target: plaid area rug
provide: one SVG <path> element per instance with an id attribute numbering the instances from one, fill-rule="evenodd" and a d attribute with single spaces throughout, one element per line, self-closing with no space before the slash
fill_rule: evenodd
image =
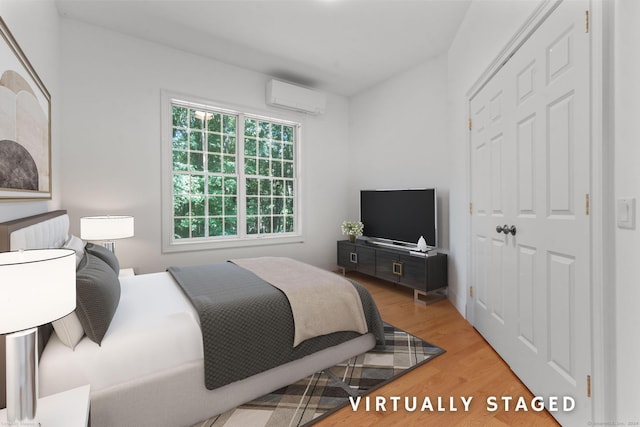
<path id="1" fill-rule="evenodd" d="M 257 427 L 308 426 L 335 411 L 349 404 L 349 396 L 362 396 L 391 381 L 445 352 L 444 350 L 393 326 L 385 324 L 385 344 L 330 368 L 314 374 L 294 383 L 212 418 L 197 424 L 192 427 Z"/>

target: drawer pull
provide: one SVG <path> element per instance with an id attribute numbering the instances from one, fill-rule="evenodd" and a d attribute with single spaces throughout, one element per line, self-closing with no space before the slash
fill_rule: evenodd
<path id="1" fill-rule="evenodd" d="M 403 264 L 398 262 L 393 262 L 392 267 L 393 274 L 400 276 L 402 276 L 402 270 Z"/>
<path id="2" fill-rule="evenodd" d="M 357 264 L 358 262 L 357 255 L 359 255 L 355 252 L 351 252 L 350 255 L 350 262 L 353 263 Z"/>

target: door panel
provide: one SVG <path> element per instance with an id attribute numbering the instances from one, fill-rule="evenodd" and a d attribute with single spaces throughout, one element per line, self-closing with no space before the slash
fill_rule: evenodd
<path id="1" fill-rule="evenodd" d="M 586 424 L 591 418 L 591 403 L 586 393 L 586 379 L 591 370 L 590 343 L 590 279 L 589 270 L 590 230 L 588 213 L 584 208 L 589 189 L 590 140 L 589 127 L 589 34 L 584 32 L 584 3 L 564 1 L 558 7 L 470 101 L 469 109 L 473 123 L 470 140 L 471 189 L 473 207 L 471 221 L 473 300 L 473 323 L 536 396 L 571 396 L 577 401 L 574 411 L 551 413 L 564 425 Z M 515 225 L 516 235 L 496 232 L 496 226 Z"/>

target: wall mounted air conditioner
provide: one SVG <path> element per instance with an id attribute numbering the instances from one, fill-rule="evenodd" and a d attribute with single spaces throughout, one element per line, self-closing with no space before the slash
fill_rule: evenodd
<path id="1" fill-rule="evenodd" d="M 266 92 L 266 104 L 274 106 L 315 115 L 324 113 L 326 105 L 326 96 L 324 93 L 298 86 L 276 80 L 271 80 L 267 83 Z"/>

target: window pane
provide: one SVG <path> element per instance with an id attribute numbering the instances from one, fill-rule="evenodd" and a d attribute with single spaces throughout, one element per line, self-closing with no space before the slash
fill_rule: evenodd
<path id="1" fill-rule="evenodd" d="M 189 157 L 190 161 L 191 169 L 193 171 L 203 172 L 204 171 L 204 167 L 203 160 L 204 156 L 203 153 L 199 152 L 191 152 Z"/>
<path id="2" fill-rule="evenodd" d="M 204 176 L 200 175 L 192 175 L 191 178 L 191 193 L 194 194 L 204 194 Z"/>
<path id="3" fill-rule="evenodd" d="M 282 198 L 274 198 L 273 201 L 273 213 L 276 214 L 280 214 L 284 213 L 284 199 Z"/>
<path id="4" fill-rule="evenodd" d="M 283 141 L 290 142 L 294 142 L 294 131 L 293 127 L 288 126 L 284 126 L 283 129 Z"/>
<path id="5" fill-rule="evenodd" d="M 225 136 L 224 139 L 223 150 L 225 154 L 234 154 L 235 156 L 236 150 L 236 138 L 232 136 Z"/>
<path id="6" fill-rule="evenodd" d="M 257 135 L 257 121 L 252 119 L 246 119 L 245 122 L 245 130 L 244 135 L 247 136 L 251 136 L 256 137 Z"/>
<path id="7" fill-rule="evenodd" d="M 181 149 L 186 150 L 188 147 L 188 132 L 183 129 L 173 128 L 173 138 L 172 140 L 174 149 Z"/>
<path id="8" fill-rule="evenodd" d="M 173 171 L 187 171 L 189 166 L 188 161 L 188 152 L 184 151 L 173 150 Z"/>
<path id="9" fill-rule="evenodd" d="M 233 217 L 234 218 L 225 218 L 224 225 L 224 234 L 228 236 L 229 235 L 237 235 L 237 218 Z"/>
<path id="10" fill-rule="evenodd" d="M 211 173 L 221 173 L 222 171 L 222 156 L 218 155 L 214 155 L 210 154 L 209 156 L 208 154 L 208 171 Z"/>
<path id="11" fill-rule="evenodd" d="M 257 144 L 255 139 L 251 138 L 245 138 L 244 142 L 245 144 L 245 156 L 253 156 L 253 157 L 257 156 Z"/>
<path id="12" fill-rule="evenodd" d="M 259 121 L 259 131 L 258 136 L 261 138 L 269 138 L 270 136 L 270 123 L 261 121 L 260 123 Z"/>
<path id="13" fill-rule="evenodd" d="M 235 156 L 224 156 L 223 159 L 223 172 L 227 174 L 235 174 L 236 172 L 236 160 Z"/>
<path id="14" fill-rule="evenodd" d="M 223 181 L 224 183 L 224 193 L 227 195 L 236 195 L 237 193 L 237 179 L 232 177 L 225 177 Z"/>
<path id="15" fill-rule="evenodd" d="M 268 160 L 260 159 L 259 158 L 258 165 L 258 175 L 263 176 L 268 176 L 270 175 L 270 171 L 269 162 Z"/>
<path id="16" fill-rule="evenodd" d="M 279 142 L 272 142 L 271 145 L 271 157 L 275 159 L 278 159 L 282 158 L 283 150 L 283 144 Z"/>
<path id="17" fill-rule="evenodd" d="M 263 196 L 270 195 L 271 195 L 271 181 L 268 179 L 262 179 L 260 180 L 259 189 L 259 194 Z"/>
<path id="18" fill-rule="evenodd" d="M 285 219 L 285 232 L 293 232 L 294 230 L 294 217 L 292 216 L 286 216 Z"/>
<path id="19" fill-rule="evenodd" d="M 292 161 L 294 158 L 293 145 L 291 144 L 283 144 L 283 159 Z"/>
<path id="20" fill-rule="evenodd" d="M 285 195 L 293 197 L 294 196 L 293 181 L 288 180 L 286 181 L 285 182 Z"/>
<path id="21" fill-rule="evenodd" d="M 282 138 L 282 125 L 276 124 L 272 124 L 271 129 L 271 131 L 272 139 L 280 141 Z"/>
<path id="22" fill-rule="evenodd" d="M 227 216 L 235 216 L 237 213 L 237 201 L 236 197 L 224 197 L 224 215 Z"/>
<path id="23" fill-rule="evenodd" d="M 185 216 L 189 216 L 189 199 L 184 196 L 175 196 L 174 199 L 174 217 Z"/>
<path id="24" fill-rule="evenodd" d="M 272 161 L 271 166 L 271 173 L 270 175 L 274 177 L 281 177 L 283 174 L 283 166 L 282 162 L 278 161 Z"/>
<path id="25" fill-rule="evenodd" d="M 253 234 L 258 234 L 259 231 L 258 226 L 258 217 L 256 216 L 248 216 L 246 220 L 246 233 L 250 235 Z"/>
<path id="26" fill-rule="evenodd" d="M 202 132 L 198 131 L 191 131 L 189 135 L 190 149 L 193 150 L 198 151 L 202 151 L 203 149 L 203 136 Z"/>
<path id="27" fill-rule="evenodd" d="M 208 228 L 209 236 L 219 236 L 223 235 L 223 222 L 222 218 L 211 218 L 209 219 Z"/>
<path id="28" fill-rule="evenodd" d="M 285 194 L 285 184 L 284 180 L 274 180 L 273 183 L 273 195 L 276 196 L 284 196 Z"/>
<path id="29" fill-rule="evenodd" d="M 269 158 L 271 149 L 269 140 L 262 139 L 260 141 L 259 139 L 258 152 L 258 156 L 264 158 Z"/>
<path id="30" fill-rule="evenodd" d="M 221 123 L 222 119 L 221 118 L 221 114 L 217 113 L 213 113 L 212 115 L 207 122 L 207 128 L 209 131 L 216 132 L 221 132 Z"/>
<path id="31" fill-rule="evenodd" d="M 272 219 L 269 215 L 269 217 L 260 217 L 260 233 L 264 234 L 268 234 L 272 232 Z"/>
<path id="32" fill-rule="evenodd" d="M 189 127 L 192 129 L 203 129 L 203 123 L 205 116 L 205 112 L 192 109 L 190 109 L 189 112 Z"/>
<path id="33" fill-rule="evenodd" d="M 175 218 L 174 221 L 174 238 L 180 239 L 181 238 L 190 238 L 189 227 L 189 218 Z"/>
<path id="34" fill-rule="evenodd" d="M 212 216 L 222 216 L 223 210 L 223 198 L 221 197 L 209 197 L 208 201 L 209 207 L 208 205 L 209 215 Z"/>
<path id="35" fill-rule="evenodd" d="M 186 107 L 174 106 L 172 108 L 172 120 L 173 126 L 184 127 L 188 127 L 188 110 Z"/>
<path id="36" fill-rule="evenodd" d="M 219 176 L 209 176 L 208 181 L 208 194 L 222 194 L 223 190 L 223 178 Z"/>
<path id="37" fill-rule="evenodd" d="M 257 215 L 258 213 L 259 199 L 258 197 L 248 197 L 246 203 L 246 209 L 247 215 Z"/>
<path id="38" fill-rule="evenodd" d="M 272 199 L 269 197 L 260 197 L 259 202 L 260 200 L 260 214 L 263 215 L 271 215 L 272 213 Z"/>
<path id="39" fill-rule="evenodd" d="M 203 218 L 193 218 L 191 224 L 191 235 L 193 238 L 200 237 L 205 237 L 205 219 Z"/>
<path id="40" fill-rule="evenodd" d="M 212 133 L 208 133 L 207 135 L 208 147 L 208 151 L 211 153 L 220 153 L 221 151 L 222 146 L 221 139 L 221 135 Z"/>
<path id="41" fill-rule="evenodd" d="M 175 195 L 188 194 L 190 189 L 190 176 L 187 174 L 173 174 L 173 191 Z"/>
<path id="42" fill-rule="evenodd" d="M 284 218 L 281 216 L 276 216 L 274 217 L 273 218 L 273 232 L 276 233 L 282 233 L 285 231 L 284 222 Z"/>
<path id="43" fill-rule="evenodd" d="M 289 178 L 293 178 L 294 176 L 293 162 L 283 162 L 283 176 Z"/>
<path id="44" fill-rule="evenodd" d="M 258 195 L 258 190 L 259 186 L 258 181 L 257 179 L 248 179 L 250 178 L 246 179 L 246 191 L 247 195 Z"/>
<path id="45" fill-rule="evenodd" d="M 194 216 L 204 216 L 205 214 L 205 198 L 202 196 L 196 196 L 191 198 L 191 215 Z"/>
<path id="46" fill-rule="evenodd" d="M 257 162 L 256 159 L 252 158 L 245 158 L 245 164 L 244 171 L 246 175 L 256 175 L 256 166 Z"/>
<path id="47" fill-rule="evenodd" d="M 223 127 L 224 133 L 229 134 L 236 134 L 236 117 L 232 116 L 224 115 L 223 120 Z"/>

